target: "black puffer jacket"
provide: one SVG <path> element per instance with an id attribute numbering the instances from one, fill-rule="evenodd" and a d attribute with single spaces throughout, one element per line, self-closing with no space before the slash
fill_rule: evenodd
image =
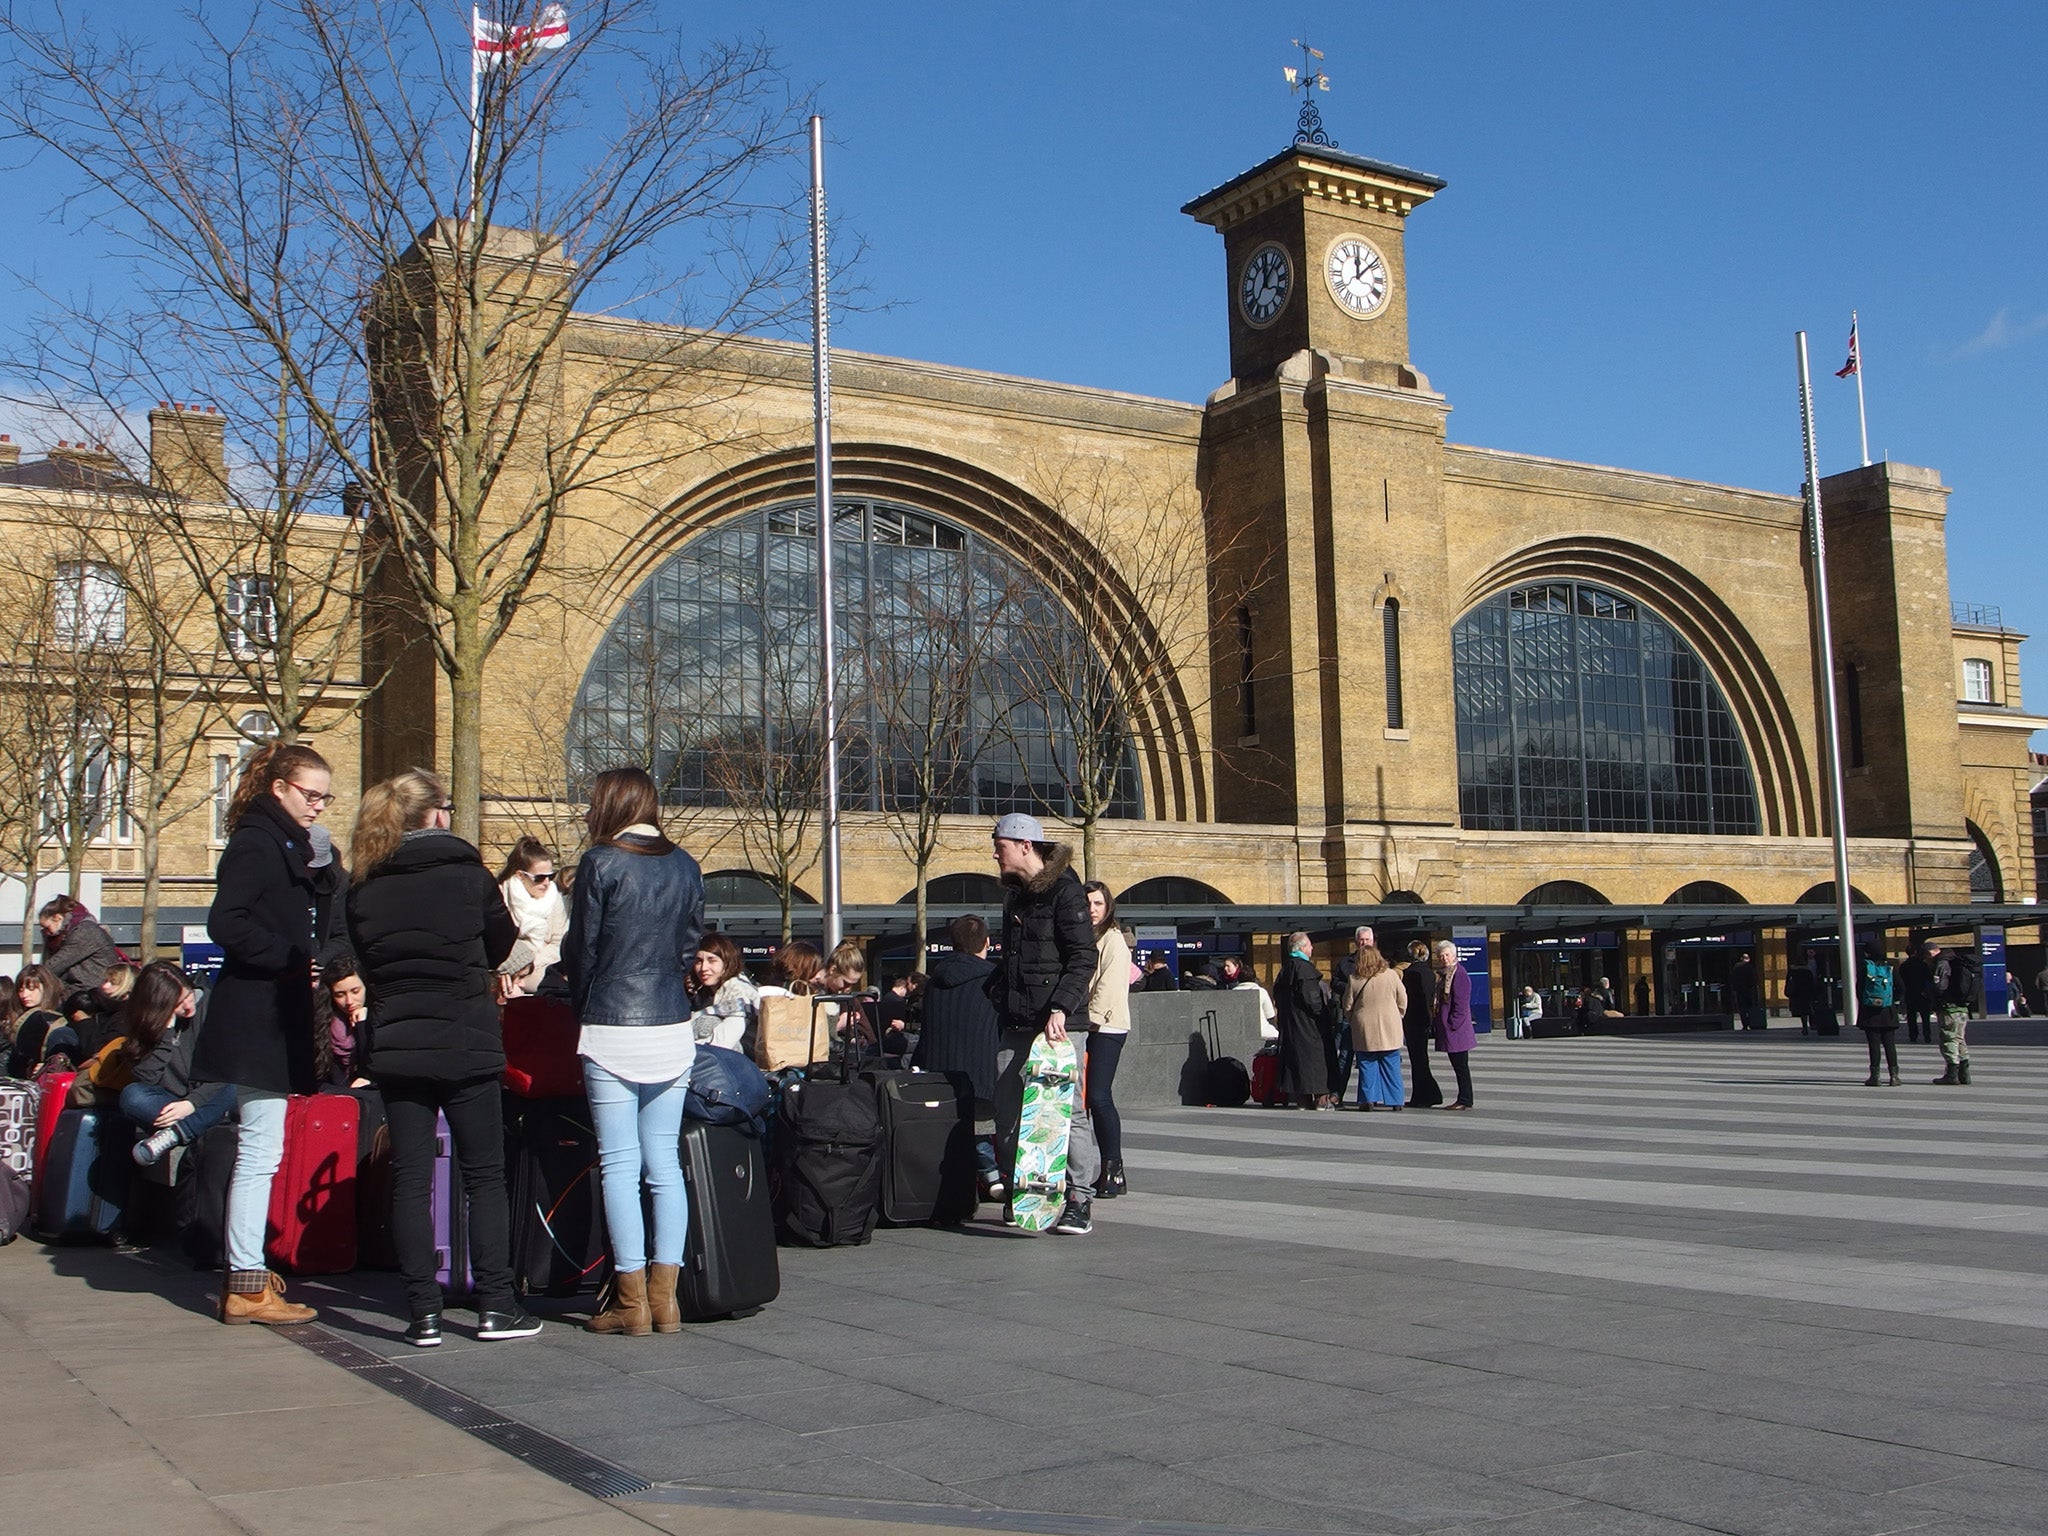
<path id="1" fill-rule="evenodd" d="M 1065 845 L 1054 845 L 1042 871 L 1026 883 L 1008 883 L 1002 933 L 1002 957 L 989 983 L 989 994 L 1003 1028 L 1042 1031 L 1051 1010 L 1063 1010 L 1070 1033 L 1087 1030 L 1086 1004 L 1097 959 L 1096 940 L 1084 888 L 1071 867 L 1071 850 Z"/>
<path id="2" fill-rule="evenodd" d="M 342 872 L 338 860 L 317 871 L 308 867 L 309 849 L 304 830 L 284 814 L 272 795 L 259 795 L 239 819 L 216 870 L 217 891 L 208 919 L 208 935 L 224 952 L 223 964 L 209 1007 L 209 1022 L 191 1063 L 194 1080 L 235 1084 L 278 1092 L 311 1093 L 315 1086 L 312 964 L 338 916 Z"/>
<path id="3" fill-rule="evenodd" d="M 495 967 L 509 954 L 518 932 L 501 893 L 472 845 L 450 832 L 432 828 L 407 834 L 397 850 L 351 889 L 347 902 L 348 936 L 370 999 L 367 1053 L 359 1039 L 356 1069 L 375 1079 L 398 1078 L 458 1083 L 499 1074 L 505 1065 L 498 1008 L 493 992 Z"/>
<path id="4" fill-rule="evenodd" d="M 976 1099 L 993 1101 L 995 1085 L 995 1060 L 999 1032 L 997 1016 L 986 989 L 997 968 L 989 959 L 952 951 L 933 960 L 928 974 L 920 1038 L 911 1065 L 937 1073 L 963 1072 L 971 1079 Z"/>
<path id="5" fill-rule="evenodd" d="M 562 957 L 578 1022 L 602 1026 L 665 1026 L 691 1019 L 688 979 L 702 935 L 704 888 L 698 862 L 686 851 L 628 831 L 613 844 L 592 848 L 580 859 L 573 888 L 570 927 L 564 939 Z"/>

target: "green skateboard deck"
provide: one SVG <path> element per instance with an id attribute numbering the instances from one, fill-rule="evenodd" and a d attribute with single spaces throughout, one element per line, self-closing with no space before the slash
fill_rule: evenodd
<path id="1" fill-rule="evenodd" d="M 1034 1042 L 1025 1065 L 1023 1103 L 1011 1193 L 1011 1211 L 1015 1226 L 1034 1233 L 1047 1231 L 1058 1220 L 1066 1200 L 1069 1137 L 1080 1059 L 1074 1037 L 1055 1043 L 1041 1034 Z"/>

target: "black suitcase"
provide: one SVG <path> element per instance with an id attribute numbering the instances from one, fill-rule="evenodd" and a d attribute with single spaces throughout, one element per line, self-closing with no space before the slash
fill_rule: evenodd
<path id="1" fill-rule="evenodd" d="M 785 1077 L 773 1138 L 774 1174 L 771 1187 L 779 1241 L 791 1244 L 822 1247 L 866 1244 L 878 1219 L 886 1165 L 886 1133 L 875 1088 L 850 1071 L 820 1065 L 801 1078 Z"/>
<path id="2" fill-rule="evenodd" d="M 958 1224 L 973 1215 L 978 1199 L 975 1153 L 973 1089 L 966 1075 L 895 1069 L 870 1069 L 861 1075 L 875 1090 L 885 1132 L 885 1164 L 880 1211 L 881 1221 L 893 1226 Z"/>
<path id="3" fill-rule="evenodd" d="M 113 1107 L 64 1107 L 45 1152 L 40 1177 L 35 1186 L 35 1228 L 46 1240 L 63 1241 L 112 1237 L 128 1205 L 136 1168 L 130 1154 L 136 1135 L 134 1124 Z"/>
<path id="4" fill-rule="evenodd" d="M 777 1297 L 780 1285 L 776 1238 L 761 1140 L 750 1128 L 689 1121 L 685 1123 L 681 1141 L 681 1161 L 689 1202 L 688 1229 L 676 1296 L 686 1322 L 753 1314 Z"/>
<path id="5" fill-rule="evenodd" d="M 515 1285 L 520 1294 L 565 1297 L 596 1291 L 610 1273 L 598 1161 L 598 1147 L 587 1101 L 580 1099 L 521 1100 L 507 1097 L 511 1243 Z"/>

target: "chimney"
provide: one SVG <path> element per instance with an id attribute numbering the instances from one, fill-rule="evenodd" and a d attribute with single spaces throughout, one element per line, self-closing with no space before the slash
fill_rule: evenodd
<path id="1" fill-rule="evenodd" d="M 20 445 L 14 442 L 9 434 L 0 434 L 0 470 L 18 466 L 21 454 Z"/>
<path id="2" fill-rule="evenodd" d="M 158 407 L 149 413 L 152 486 L 187 501 L 218 502 L 225 500 L 224 417 L 212 408 L 160 401 Z"/>
<path id="3" fill-rule="evenodd" d="M 104 481 L 108 478 L 119 478 L 121 471 L 120 460 L 103 444 L 92 445 L 84 441 L 70 442 L 60 439 L 46 456 L 52 463 L 60 465 L 70 472 L 68 483 L 74 488 Z"/>

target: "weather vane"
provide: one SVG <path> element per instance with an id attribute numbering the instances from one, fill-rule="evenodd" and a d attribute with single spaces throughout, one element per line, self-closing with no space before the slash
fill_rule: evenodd
<path id="1" fill-rule="evenodd" d="M 1324 130 L 1320 114 L 1313 100 L 1313 91 L 1329 91 L 1329 76 L 1318 67 L 1325 55 L 1302 39 L 1294 39 L 1292 44 L 1302 52 L 1303 59 L 1301 67 L 1287 66 L 1282 70 L 1291 92 L 1298 89 L 1303 95 L 1293 142 L 1335 148 L 1340 147 Z"/>

